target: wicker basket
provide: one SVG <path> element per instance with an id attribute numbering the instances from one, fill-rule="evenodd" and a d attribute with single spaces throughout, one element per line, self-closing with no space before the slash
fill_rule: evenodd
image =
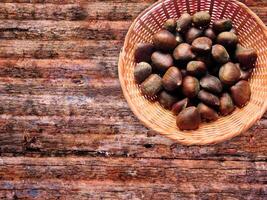
<path id="1" fill-rule="evenodd" d="M 236 136 L 250 128 L 265 113 L 267 106 L 267 30 L 264 24 L 250 9 L 240 2 L 233 0 L 163 0 L 154 4 L 139 15 L 133 23 L 128 31 L 122 51 L 119 60 L 119 76 L 122 89 L 125 97 L 130 107 L 134 113 L 147 127 L 180 143 L 188 145 L 201 145 L 212 144 L 228 140 Z M 139 87 L 134 80 L 133 71 L 136 64 L 134 61 L 134 52 L 137 43 L 144 42 L 151 42 L 153 34 L 160 30 L 165 20 L 169 18 L 178 18 L 184 11 L 192 14 L 199 10 L 204 11 L 209 11 L 212 17 L 212 21 L 222 18 L 231 18 L 242 45 L 253 48 L 257 51 L 258 55 L 257 63 L 250 81 L 252 92 L 251 100 L 248 105 L 241 109 L 236 109 L 233 114 L 226 117 L 222 117 L 217 121 L 212 123 L 202 124 L 198 130 L 192 131 L 181 131 L 177 128 L 175 116 L 169 111 L 161 107 L 158 102 L 151 102 L 142 95 Z"/>

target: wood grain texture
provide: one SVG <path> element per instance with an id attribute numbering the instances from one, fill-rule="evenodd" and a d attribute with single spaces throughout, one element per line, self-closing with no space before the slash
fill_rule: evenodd
<path id="1" fill-rule="evenodd" d="M 97 20 L 83 21 L 75 22 L 77 21 L 55 21 L 35 20 L 37 21 L 29 20 L 25 21 L 3 20 L 0 25 L 0 35 L 1 39 L 12 40 L 12 39 L 21 40 L 57 40 L 65 40 L 63 41 L 70 40 L 119 40 L 124 37 L 127 32 L 127 30 L 131 23 L 130 21 L 110 21 L 106 20 L 98 21 Z M 109 32 L 109 34 L 106 33 Z"/>
<path id="2" fill-rule="evenodd" d="M 194 199 L 198 200 L 207 199 L 226 199 L 237 200 L 246 198 L 247 199 L 254 199 L 255 195 L 260 200 L 264 200 L 265 196 L 265 189 L 259 184 L 253 184 L 249 185 L 245 184 L 238 186 L 234 184 L 227 184 L 219 183 L 218 185 L 212 184 L 198 185 L 199 183 L 192 184 L 184 183 L 179 184 L 179 188 L 177 185 L 153 183 L 149 184 L 145 184 L 139 183 L 135 184 L 121 183 L 115 183 L 107 181 L 103 182 L 89 181 L 66 181 L 62 182 L 54 179 L 46 181 L 41 181 L 28 180 L 21 183 L 18 181 L 0 181 L 0 188 L 2 184 L 2 193 L 0 198 L 7 199 L 60 199 L 63 197 L 68 200 L 76 199 L 80 199 L 84 200 L 89 199 L 110 199 L 108 200 L 121 199 L 125 200 L 132 199 L 154 199 L 158 200 L 167 199 Z M 198 190 L 194 190 L 194 188 L 199 188 Z M 8 189 L 10 188 L 17 188 L 15 189 Z"/>
<path id="3" fill-rule="evenodd" d="M 139 13 L 156 0 L 1 0 L 0 5 L 0 199 L 136 199 L 241 199 L 267 199 L 267 114 L 248 131 L 240 136 L 220 144 L 202 147 L 196 146 L 187 147 L 176 143 L 144 127 L 132 113 L 123 97 L 119 83 L 117 69 L 118 55 L 123 44 L 124 37 L 131 23 Z M 241 0 L 246 4 L 267 24 L 267 0 Z"/>
<path id="4" fill-rule="evenodd" d="M 0 169 L 0 191 L 16 187 L 14 194 L 19 198 L 25 195 L 31 199 L 36 198 L 43 198 L 44 190 L 50 193 L 65 196 L 69 199 L 78 197 L 82 199 L 92 198 L 129 199 L 180 199 L 197 198 L 195 199 L 210 198 L 216 198 L 230 197 L 237 199 L 247 196 L 263 198 L 267 193 L 267 191 L 263 184 L 267 181 L 266 162 L 238 162 L 228 161 L 222 162 L 218 161 L 178 160 L 114 158 L 110 159 L 96 158 L 56 158 L 4 158 L 0 160 L 1 171 Z M 210 179 L 214 179 L 212 183 L 205 182 L 205 179 Z M 19 184 L 19 180 L 28 180 L 23 184 Z M 37 179 L 41 180 L 39 183 L 35 181 Z M 16 175 L 16 180 L 12 179 Z M 54 196 L 47 196 L 51 198 Z"/>
<path id="5" fill-rule="evenodd" d="M 28 20 L 68 20 L 72 21 L 87 20 L 101 20 L 105 19 L 113 21 L 114 20 L 129 20 L 134 18 L 143 10 L 151 4 L 149 3 L 141 2 L 137 4 L 125 2 L 121 3 L 113 3 L 112 1 L 104 2 L 99 1 L 99 2 L 72 4 L 59 5 L 55 6 L 55 4 L 40 4 L 22 3 L 24 4 L 16 3 L 8 3 L 0 4 L 0 19 Z"/>

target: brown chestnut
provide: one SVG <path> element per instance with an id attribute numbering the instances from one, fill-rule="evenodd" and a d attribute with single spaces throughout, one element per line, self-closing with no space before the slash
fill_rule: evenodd
<path id="1" fill-rule="evenodd" d="M 200 82 L 200 86 L 206 90 L 213 93 L 218 94 L 222 92 L 223 87 L 221 81 L 216 77 L 211 75 L 207 75 L 201 79 Z"/>
<path id="2" fill-rule="evenodd" d="M 217 43 L 222 45 L 228 48 L 230 48 L 235 47 L 238 42 L 238 37 L 236 36 L 237 35 L 231 32 L 221 32 L 217 37 Z"/>
<path id="3" fill-rule="evenodd" d="M 186 98 L 184 99 L 179 101 L 175 103 L 172 107 L 172 112 L 176 115 L 178 115 L 181 111 L 187 107 L 189 100 L 190 99 Z"/>
<path id="4" fill-rule="evenodd" d="M 218 63 L 223 64 L 229 62 L 230 58 L 230 57 L 227 51 L 222 45 L 217 44 L 213 46 L 212 49 L 211 53 L 214 60 Z"/>
<path id="5" fill-rule="evenodd" d="M 200 103 L 197 108 L 200 114 L 202 121 L 208 122 L 215 121 L 219 118 L 218 113 L 213 109 L 202 103 Z"/>
<path id="6" fill-rule="evenodd" d="M 211 93 L 208 92 L 204 90 L 200 90 L 199 94 L 198 92 L 198 97 L 201 101 L 207 105 L 214 107 L 218 107 L 220 105 L 220 101 L 219 98 Z"/>
<path id="7" fill-rule="evenodd" d="M 178 99 L 176 99 L 178 98 L 170 94 L 165 91 L 162 91 L 159 95 L 159 103 L 166 109 L 171 109 L 174 103 L 177 102 Z"/>
<path id="8" fill-rule="evenodd" d="M 194 26 L 199 27 L 204 27 L 208 26 L 211 20 L 211 17 L 209 13 L 205 11 L 199 11 L 201 12 L 197 12 L 193 15 L 192 19 L 192 23 L 193 21 Z"/>
<path id="9" fill-rule="evenodd" d="M 240 70 L 234 63 L 229 62 L 225 64 L 220 68 L 219 75 L 219 77 L 222 83 L 229 85 L 231 85 L 237 82 L 240 78 L 241 73 Z"/>
<path id="10" fill-rule="evenodd" d="M 150 43 L 138 43 L 136 47 L 135 53 L 134 54 L 135 60 L 137 63 L 142 62 L 150 62 L 151 60 L 151 56 L 154 51 L 154 45 Z"/>
<path id="11" fill-rule="evenodd" d="M 134 76 L 137 83 L 141 83 L 142 82 L 150 75 L 151 75 L 152 71 L 152 69 L 151 65 L 145 62 L 142 62 L 137 64 L 134 70 Z"/>
<path id="12" fill-rule="evenodd" d="M 190 45 L 186 43 L 182 43 L 177 46 L 173 52 L 173 56 L 175 60 L 180 61 L 189 61 L 195 58 L 195 54 L 192 51 L 192 49 Z"/>
<path id="13" fill-rule="evenodd" d="M 152 66 L 154 67 L 161 72 L 165 72 L 169 67 L 173 66 L 173 59 L 171 55 L 166 53 L 162 53 L 162 52 L 157 51 L 153 53 L 151 57 L 152 62 Z"/>
<path id="14" fill-rule="evenodd" d="M 183 13 L 177 21 L 177 25 L 176 23 L 177 27 L 176 28 L 177 32 L 185 32 L 191 25 L 192 21 L 192 17 L 191 15 L 187 13 Z"/>
<path id="15" fill-rule="evenodd" d="M 179 69 L 173 66 L 174 67 L 170 67 L 164 75 L 162 80 L 164 88 L 169 91 L 173 91 L 177 89 L 178 87 L 182 85 L 182 75 Z"/>
<path id="16" fill-rule="evenodd" d="M 211 51 L 212 44 L 212 40 L 207 37 L 198 37 L 200 38 L 196 38 L 192 43 L 192 50 L 198 53 L 207 53 Z"/>
<path id="17" fill-rule="evenodd" d="M 244 80 L 241 80 L 233 86 L 231 88 L 231 95 L 236 106 L 238 106 L 240 108 L 246 105 L 247 103 L 250 99 L 251 95 L 251 91 L 250 86 L 248 82 Z"/>
<path id="18" fill-rule="evenodd" d="M 177 45 L 177 42 L 175 36 L 173 34 L 166 30 L 162 30 L 155 34 L 154 33 L 153 39 L 153 43 L 158 50 L 167 51 L 173 50 Z"/>
<path id="19" fill-rule="evenodd" d="M 254 63 L 256 62 L 257 58 L 257 54 L 255 50 L 251 48 L 246 48 L 238 44 L 236 48 L 235 55 L 236 58 L 241 65 L 241 68 L 245 69 L 249 69 L 252 68 Z"/>
<path id="20" fill-rule="evenodd" d="M 194 130 L 198 129 L 199 126 L 201 121 L 200 115 L 197 109 L 198 108 L 191 106 L 193 107 L 190 107 L 186 108 L 179 113 L 176 119 L 177 126 L 182 130 Z"/>
<path id="21" fill-rule="evenodd" d="M 235 108 L 235 106 L 231 97 L 228 93 L 223 93 L 220 99 L 220 113 L 223 117 L 224 116 L 228 115 L 233 112 Z"/>
<path id="22" fill-rule="evenodd" d="M 193 98 L 197 96 L 199 92 L 200 88 L 199 81 L 194 77 L 190 76 L 186 76 L 183 80 L 182 87 L 182 91 L 185 96 L 189 98 Z"/>
<path id="23" fill-rule="evenodd" d="M 163 87 L 162 84 L 162 79 L 159 75 L 155 74 L 153 74 L 149 76 L 140 86 L 141 90 L 143 94 L 149 96 L 147 97 L 152 97 L 161 91 Z"/>
<path id="24" fill-rule="evenodd" d="M 232 28 L 232 21 L 229 19 L 221 19 L 214 21 L 214 22 L 212 27 L 214 31 L 218 33 L 223 32 L 230 31 Z"/>
<path id="25" fill-rule="evenodd" d="M 192 27 L 186 32 L 185 37 L 185 39 L 187 43 L 191 44 L 194 40 L 202 35 L 203 31 L 200 29 L 193 27 Z"/>
<path id="26" fill-rule="evenodd" d="M 187 65 L 186 71 L 187 69 L 188 74 L 193 76 L 200 77 L 206 74 L 207 70 L 205 63 L 201 61 L 190 61 Z"/>
<path id="27" fill-rule="evenodd" d="M 167 20 L 166 20 L 164 24 L 164 28 L 170 32 L 174 32 L 176 29 L 176 20 L 172 18 L 171 18 Z"/>

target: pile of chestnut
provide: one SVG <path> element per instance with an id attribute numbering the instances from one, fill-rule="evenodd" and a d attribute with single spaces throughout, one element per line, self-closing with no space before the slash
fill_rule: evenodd
<path id="1" fill-rule="evenodd" d="M 250 99 L 251 91 L 248 80 L 251 75 L 257 57 L 256 50 L 244 47 L 239 44 L 238 37 L 230 19 L 218 19 L 210 26 L 211 18 L 209 12 L 201 11 L 191 15 L 187 13 L 182 14 L 178 20 L 172 19 L 168 19 L 164 24 L 164 28 L 158 32 L 153 36 L 153 43 L 138 43 L 135 52 L 135 60 L 137 64 L 134 70 L 134 76 L 136 81 L 140 86 L 142 93 L 149 98 L 156 96 L 160 104 L 165 108 L 171 110 L 177 117 L 176 124 L 182 130 L 194 130 L 198 128 L 201 122 L 209 122 L 217 120 L 219 115 L 224 116 L 231 114 L 234 110 L 236 106 L 240 108 L 246 105 Z"/>

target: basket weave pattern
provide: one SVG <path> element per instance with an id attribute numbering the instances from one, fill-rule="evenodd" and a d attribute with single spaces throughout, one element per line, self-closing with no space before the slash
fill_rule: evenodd
<path id="1" fill-rule="evenodd" d="M 262 117 L 267 107 L 267 29 L 261 20 L 248 8 L 245 5 L 234 0 L 165 0 L 156 3 L 144 11 L 134 22 L 128 31 L 119 61 L 119 76 L 124 95 L 130 107 L 136 116 L 148 127 L 178 142 L 188 145 L 199 145 L 212 144 L 224 141 L 236 136 L 250 128 L 256 121 Z M 146 97 L 143 96 L 138 85 L 134 81 L 133 71 L 136 64 L 134 61 L 134 52 L 137 43 L 144 42 L 152 42 L 152 38 L 153 34 L 160 30 L 164 22 L 169 18 L 178 18 L 184 11 L 191 14 L 200 11 L 209 11 L 212 17 L 212 22 L 217 19 L 224 18 L 228 18 L 232 19 L 234 27 L 236 28 L 240 43 L 246 47 L 252 47 L 257 51 L 258 57 L 256 65 L 251 78 L 249 81 L 251 86 L 252 94 L 251 99 L 248 105 L 241 109 L 237 109 L 230 115 L 226 117 L 222 117 L 215 122 L 209 123 L 202 123 L 199 129 L 194 131 L 181 131 L 177 128 L 175 116 L 169 111 L 161 107 L 158 102 L 149 101 Z"/>

